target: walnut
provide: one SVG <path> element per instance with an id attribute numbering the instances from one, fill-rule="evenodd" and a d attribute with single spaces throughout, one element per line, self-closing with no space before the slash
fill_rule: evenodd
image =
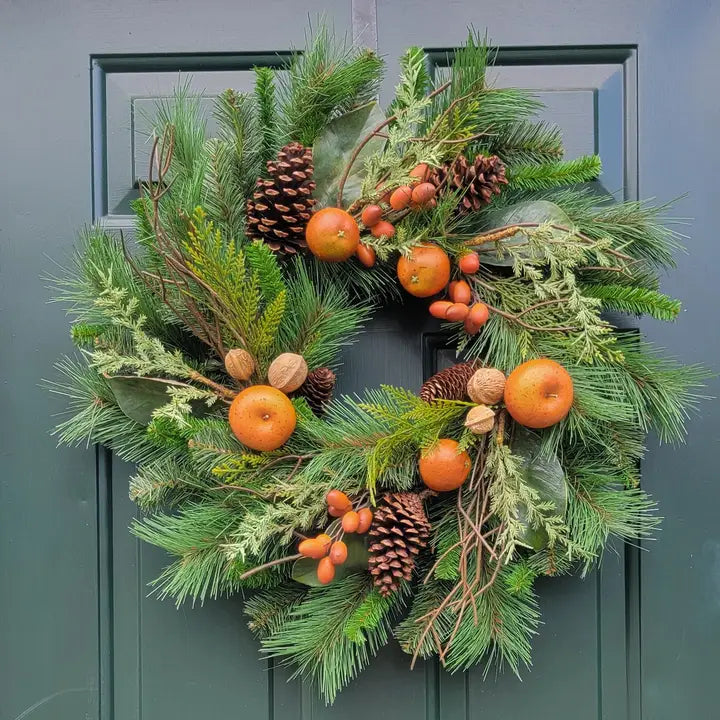
<path id="1" fill-rule="evenodd" d="M 467 388 L 467 393 L 474 402 L 485 405 L 494 405 L 500 402 L 503 397 L 506 379 L 505 375 L 500 370 L 493 368 L 480 368 L 473 374 L 468 383 Z"/>
<path id="2" fill-rule="evenodd" d="M 255 362 L 252 356 L 247 350 L 241 349 L 231 349 L 225 356 L 225 367 L 228 374 L 235 379 L 244 382 L 249 380 L 255 369 Z"/>
<path id="3" fill-rule="evenodd" d="M 466 417 L 464 425 L 473 433 L 477 435 L 488 433 L 493 428 L 495 419 L 495 414 L 492 409 L 484 405 L 478 405 L 470 410 Z"/>
<path id="4" fill-rule="evenodd" d="M 268 382 L 274 387 L 286 393 L 292 392 L 296 390 L 303 384 L 307 377 L 308 373 L 308 366 L 305 360 L 301 355 L 293 353 L 283 353 L 273 360 L 268 370 Z"/>

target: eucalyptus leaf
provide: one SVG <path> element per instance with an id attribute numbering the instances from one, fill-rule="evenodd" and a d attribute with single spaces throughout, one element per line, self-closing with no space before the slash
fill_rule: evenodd
<path id="1" fill-rule="evenodd" d="M 513 454 L 522 459 L 522 472 L 525 483 L 538 493 L 540 500 L 544 502 L 551 501 L 555 508 L 551 514 L 564 517 L 567 510 L 568 500 L 568 490 L 564 472 L 560 462 L 555 453 L 549 456 L 540 454 L 541 438 L 537 435 L 524 428 L 517 428 L 512 445 Z M 544 529 L 531 527 L 527 521 L 526 513 L 524 507 L 518 507 L 518 517 L 525 526 L 525 531 L 519 540 L 538 551 L 545 547 L 548 539 Z"/>
<path id="2" fill-rule="evenodd" d="M 566 227 L 572 227 L 572 221 L 562 208 L 552 202 L 543 200 L 523 202 L 496 210 L 490 210 L 487 214 L 488 229 L 523 223 L 543 223 L 548 222 Z M 506 255 L 500 257 L 492 243 L 481 246 L 477 249 L 483 264 L 508 267 L 513 265 L 513 259 Z M 519 233 L 514 236 L 503 241 L 504 246 L 527 242 L 528 238 L 525 233 Z"/>
<path id="3" fill-rule="evenodd" d="M 367 547 L 364 537 L 357 535 L 345 535 L 343 539 L 347 546 L 348 554 L 346 562 L 335 567 L 335 580 L 341 579 L 359 570 L 367 570 L 368 562 L 368 554 Z M 294 562 L 291 575 L 293 580 L 302 584 L 312 587 L 321 587 L 317 577 L 317 567 L 319 561 L 311 558 L 301 558 Z"/>
<path id="4" fill-rule="evenodd" d="M 184 383 L 168 379 L 132 376 L 111 376 L 105 375 L 118 405 L 125 415 L 139 424 L 148 425 L 152 420 L 153 412 L 170 401 L 170 397 L 167 392 L 168 387 L 189 387 Z M 196 401 L 191 403 L 193 410 L 193 414 L 200 415 L 208 411 L 204 403 Z"/>
<path id="5" fill-rule="evenodd" d="M 340 179 L 357 145 L 376 127 L 385 120 L 385 115 L 374 100 L 336 118 L 329 123 L 315 141 L 313 148 L 314 179 L 316 183 L 314 195 L 321 207 L 335 205 Z M 383 138 L 375 136 L 370 139 L 360 151 L 354 162 L 343 188 L 343 203 L 346 207 L 360 197 L 365 161 L 368 157 L 382 150 L 385 142 Z"/>

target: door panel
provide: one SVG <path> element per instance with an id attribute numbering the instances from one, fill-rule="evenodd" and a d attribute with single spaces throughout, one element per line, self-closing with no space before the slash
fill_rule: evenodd
<path id="1" fill-rule="evenodd" d="M 0 75 L 2 127 L 10 141 L 0 143 L 0 194 L 7 208 L 0 223 L 2 371 L 3 471 L 0 476 L 0 668 L 0 716 L 0 720 L 151 720 L 242 717 L 254 720 L 365 717 L 370 711 L 398 718 L 571 718 L 575 720 L 655 720 L 715 717 L 710 691 L 720 633 L 714 448 L 720 420 L 716 403 L 703 405 L 703 422 L 691 418 L 689 445 L 678 450 L 652 445 L 643 465 L 643 483 L 659 500 L 666 521 L 649 555 L 621 547 L 607 554 L 601 569 L 584 579 L 552 579 L 539 585 L 543 623 L 534 646 L 534 668 L 519 680 L 507 673 L 483 679 L 483 668 L 451 677 L 430 661 L 408 672 L 408 658 L 391 644 L 330 709 L 308 688 L 259 658 L 236 598 L 180 608 L 147 594 L 168 558 L 156 549 L 136 542 L 126 530 L 136 511 L 126 494 L 131 468 L 104 452 L 57 450 L 48 434 L 62 405 L 37 387 L 57 355 L 70 350 L 63 312 L 45 304 L 47 292 L 38 277 L 69 257 L 75 229 L 94 217 L 112 228 L 130 230 L 128 205 L 147 160 L 145 112 L 183 77 L 210 96 L 227 86 L 251 88 L 253 64 L 279 64 L 290 47 L 303 45 L 307 18 L 324 11 L 336 27 L 377 46 L 389 64 L 382 99 L 387 100 L 397 80 L 397 55 L 411 43 L 427 48 L 440 75 L 449 51 L 463 40 L 466 26 L 486 27 L 500 49 L 496 83 L 533 88 L 548 105 L 545 116 L 563 127 L 568 157 L 598 150 L 604 158 L 603 188 L 626 198 L 655 196 L 663 202 L 690 190 L 675 214 L 694 217 L 692 255 L 683 258 L 664 289 L 682 298 L 687 312 L 677 328 L 644 321 L 642 330 L 686 361 L 718 362 L 720 337 L 706 328 L 703 315 L 720 301 L 716 272 L 720 254 L 711 231 L 717 155 L 709 133 L 720 113 L 720 101 L 707 82 L 720 25 L 720 5 L 659 0 L 638 3 L 582 0 L 489 3 L 394 0 L 224 2 L 73 0 L 58 5 L 31 0 L 23 3 L 0 2 Z M 418 389 L 424 377 L 452 361 L 420 303 L 381 313 L 345 359 L 339 391 L 352 392 L 385 382 Z"/>

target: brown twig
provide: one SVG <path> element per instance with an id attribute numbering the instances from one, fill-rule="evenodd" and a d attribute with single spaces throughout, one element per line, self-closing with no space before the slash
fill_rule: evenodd
<path id="1" fill-rule="evenodd" d="M 297 560 L 304 557 L 299 553 L 293 555 L 273 560 L 250 569 L 238 577 L 238 581 L 242 581 L 257 573 L 272 567 Z"/>

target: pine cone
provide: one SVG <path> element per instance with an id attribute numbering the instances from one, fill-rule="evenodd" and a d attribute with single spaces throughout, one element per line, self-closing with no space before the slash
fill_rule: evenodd
<path id="1" fill-rule="evenodd" d="M 465 400 L 467 396 L 467 386 L 468 382 L 478 367 L 477 363 L 469 362 L 456 364 L 431 376 L 422 386 L 420 392 L 420 398 L 427 403 L 436 400 Z"/>
<path id="2" fill-rule="evenodd" d="M 313 179 L 312 149 L 293 141 L 278 152 L 277 160 L 266 162 L 270 179 L 258 178 L 253 196 L 247 203 L 247 236 L 253 239 L 261 239 L 273 250 L 290 254 L 294 254 L 307 247 L 305 236 L 305 227 L 311 215 L 312 208 L 316 201 L 311 197 L 316 185 Z"/>
<path id="3" fill-rule="evenodd" d="M 310 372 L 302 386 L 298 390 L 296 395 L 305 397 L 309 405 L 315 414 L 319 416 L 323 414 L 325 407 L 331 398 L 336 380 L 335 373 L 330 369 L 326 367 L 322 367 Z"/>
<path id="4" fill-rule="evenodd" d="M 386 493 L 375 513 L 372 525 L 369 531 L 369 569 L 374 584 L 382 595 L 386 596 L 397 590 L 401 580 L 410 580 L 415 564 L 415 558 L 427 544 L 431 526 L 427 518 L 420 495 L 412 492 Z"/>
<path id="5" fill-rule="evenodd" d="M 454 161 L 434 170 L 429 179 L 438 188 L 441 195 L 447 192 L 459 190 L 462 194 L 458 207 L 458 213 L 462 214 L 477 211 L 491 202 L 493 195 L 500 194 L 500 186 L 508 182 L 505 176 L 505 166 L 497 155 L 490 156 L 478 155 L 471 164 L 466 157 L 461 155 Z"/>

